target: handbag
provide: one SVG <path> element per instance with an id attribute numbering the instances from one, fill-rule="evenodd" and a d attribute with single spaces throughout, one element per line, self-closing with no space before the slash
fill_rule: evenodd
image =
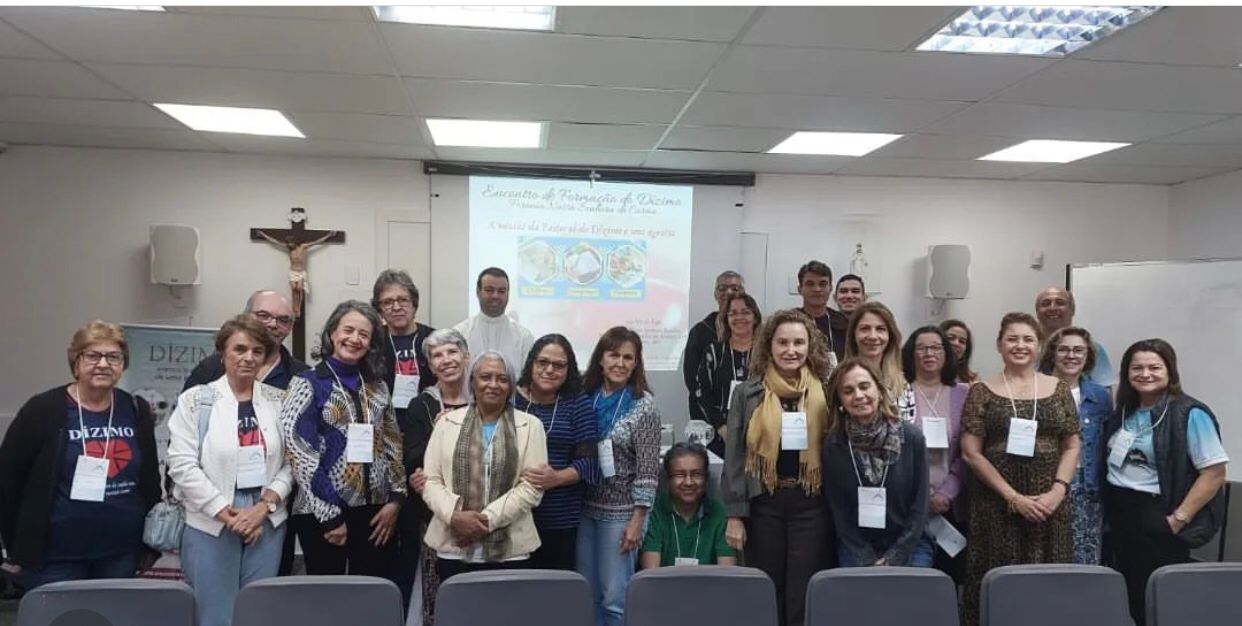
<path id="1" fill-rule="evenodd" d="M 150 509 L 145 518 L 142 541 L 149 547 L 160 552 L 170 552 L 179 550 L 185 526 L 185 507 L 170 491 L 169 495 Z M 210 419 L 211 410 L 215 400 L 215 393 L 205 385 L 199 389 L 198 399 L 199 403 L 197 417 L 198 457 L 201 461 L 202 449 Z"/>

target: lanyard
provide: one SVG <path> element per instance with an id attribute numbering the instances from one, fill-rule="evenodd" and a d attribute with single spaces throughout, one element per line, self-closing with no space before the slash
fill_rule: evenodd
<path id="1" fill-rule="evenodd" d="M 325 360 L 324 363 L 332 374 L 335 380 L 335 384 L 346 397 L 348 410 L 350 415 L 350 422 L 354 423 L 358 422 L 358 417 L 355 411 L 355 406 L 352 398 L 338 376 L 331 364 Z M 366 406 L 367 402 L 365 381 L 360 380 L 359 391 L 361 398 L 361 405 Z M 363 410 L 362 421 L 363 424 L 370 423 L 365 410 Z"/>
<path id="2" fill-rule="evenodd" d="M 625 397 L 621 396 L 617 401 L 613 414 L 606 424 L 607 428 L 601 430 L 601 439 L 609 437 L 616 423 L 617 418 Z M 603 398 L 603 387 L 601 386 L 593 401 L 593 411 L 597 408 L 598 401 Z M 625 394 L 630 392 L 628 386 L 622 389 L 619 393 Z"/>
<path id="3" fill-rule="evenodd" d="M 559 393 L 555 400 L 550 422 L 545 431 L 550 434 L 553 429 L 555 423 L 557 410 L 559 406 Z M 526 407 L 522 410 L 529 412 L 532 406 L 534 406 L 533 400 L 528 397 Z"/>
<path id="4" fill-rule="evenodd" d="M 391 334 L 387 333 L 391 348 L 393 352 L 394 360 L 394 372 L 395 370 L 396 364 L 400 359 L 396 345 Z M 411 359 L 414 363 L 415 371 L 418 372 L 417 357 Z"/>
<path id="5" fill-rule="evenodd" d="M 1154 430 L 1166 417 L 1169 403 L 1166 401 L 1165 406 L 1160 416 L 1155 423 L 1150 424 L 1148 427 L 1140 429 L 1134 436 L 1137 439 Z M 1124 418 L 1121 427 L 1121 431 L 1129 432 L 1125 426 L 1125 422 Z M 1134 414 L 1137 428 L 1137 410 Z"/>
<path id="6" fill-rule="evenodd" d="M 850 453 L 851 463 L 856 475 L 860 487 L 865 486 L 862 480 L 858 467 L 858 463 L 852 447 L 852 443 L 847 434 L 846 439 L 848 448 Z M 884 488 L 891 464 L 886 464 L 882 474 L 882 479 L 879 487 Z M 874 419 L 883 419 L 880 415 Z"/>
<path id="7" fill-rule="evenodd" d="M 1002 378 L 1005 384 L 1010 400 L 1014 418 L 1019 419 L 1013 392 L 1009 384 L 1007 377 L 1002 371 Z M 1037 422 L 1038 392 L 1038 373 L 1034 379 L 1033 406 L 1031 420 Z"/>
<path id="8" fill-rule="evenodd" d="M 923 400 L 924 402 L 928 404 L 931 415 L 938 418 L 938 403 L 946 386 L 940 384 L 934 399 L 929 401 L 921 386 L 917 382 L 913 385 L 916 391 Z"/>
<path id="9" fill-rule="evenodd" d="M 112 428 L 115 402 L 115 397 L 111 397 L 112 401 L 109 407 L 108 425 L 105 431 L 105 444 L 100 458 L 107 458 L 110 442 L 110 433 Z M 74 398 L 78 413 L 80 429 L 82 434 L 83 448 L 83 456 L 89 456 L 86 445 L 88 431 L 85 429 L 81 399 L 79 394 L 79 397 Z"/>
<path id="10" fill-rule="evenodd" d="M 682 558 L 679 534 L 677 530 L 677 518 L 676 513 L 670 513 L 675 540 L 678 559 Z M 697 558 L 699 547 L 699 543 L 701 536 L 701 530 L 703 521 L 702 516 L 698 516 L 696 527 L 696 537 L 694 550 L 692 554 Z"/>

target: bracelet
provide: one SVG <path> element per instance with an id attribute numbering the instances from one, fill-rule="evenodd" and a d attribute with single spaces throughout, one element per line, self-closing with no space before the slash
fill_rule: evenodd
<path id="1" fill-rule="evenodd" d="M 1053 484 L 1059 484 L 1063 486 L 1067 496 L 1070 490 L 1070 483 L 1058 477 L 1059 478 L 1054 478 Z"/>

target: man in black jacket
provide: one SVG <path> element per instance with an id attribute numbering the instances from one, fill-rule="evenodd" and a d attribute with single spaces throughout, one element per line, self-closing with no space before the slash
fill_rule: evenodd
<path id="1" fill-rule="evenodd" d="M 701 410 L 693 395 L 695 378 L 706 349 L 718 340 L 716 327 L 718 314 L 727 299 L 733 295 L 745 292 L 743 277 L 737 271 L 727 270 L 716 278 L 714 290 L 715 307 L 704 319 L 696 323 L 690 330 L 682 361 L 682 370 L 684 382 L 689 393 L 690 419 L 703 419 Z"/>

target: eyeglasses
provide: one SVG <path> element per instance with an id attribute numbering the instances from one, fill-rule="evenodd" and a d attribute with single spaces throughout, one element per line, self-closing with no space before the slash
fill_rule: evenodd
<path id="1" fill-rule="evenodd" d="M 253 316 L 262 323 L 268 323 L 273 321 L 282 326 L 291 326 L 294 322 L 294 318 L 290 316 L 277 316 L 265 311 L 253 311 Z"/>
<path id="2" fill-rule="evenodd" d="M 550 370 L 554 372 L 562 372 L 567 370 L 568 366 L 568 362 L 554 361 L 542 358 L 537 358 L 534 362 L 535 368 L 542 370 Z"/>
<path id="3" fill-rule="evenodd" d="M 916 346 L 914 350 L 916 354 L 932 355 L 937 354 L 941 354 L 945 351 L 942 345 L 932 345 L 930 346 Z"/>
<path id="4" fill-rule="evenodd" d="M 688 482 L 686 481 L 702 482 L 706 480 L 707 474 L 706 472 L 698 471 L 693 471 L 689 472 L 677 472 L 671 473 L 669 477 L 671 482 Z"/>
<path id="5" fill-rule="evenodd" d="M 399 307 L 402 308 L 410 307 L 414 302 L 408 297 L 397 297 L 395 298 L 387 298 L 379 301 L 380 308 L 385 310 Z"/>
<path id="6" fill-rule="evenodd" d="M 94 351 L 88 351 L 81 354 L 80 356 L 88 365 L 92 364 L 96 364 L 102 360 L 106 360 L 107 363 L 112 366 L 119 366 L 123 364 L 124 360 L 124 356 L 122 352 L 108 352 L 106 353 Z"/>
<path id="7" fill-rule="evenodd" d="M 1056 348 L 1055 353 L 1060 356 L 1086 356 L 1088 349 L 1084 346 L 1077 346 L 1073 347 L 1065 346 L 1060 346 Z"/>

